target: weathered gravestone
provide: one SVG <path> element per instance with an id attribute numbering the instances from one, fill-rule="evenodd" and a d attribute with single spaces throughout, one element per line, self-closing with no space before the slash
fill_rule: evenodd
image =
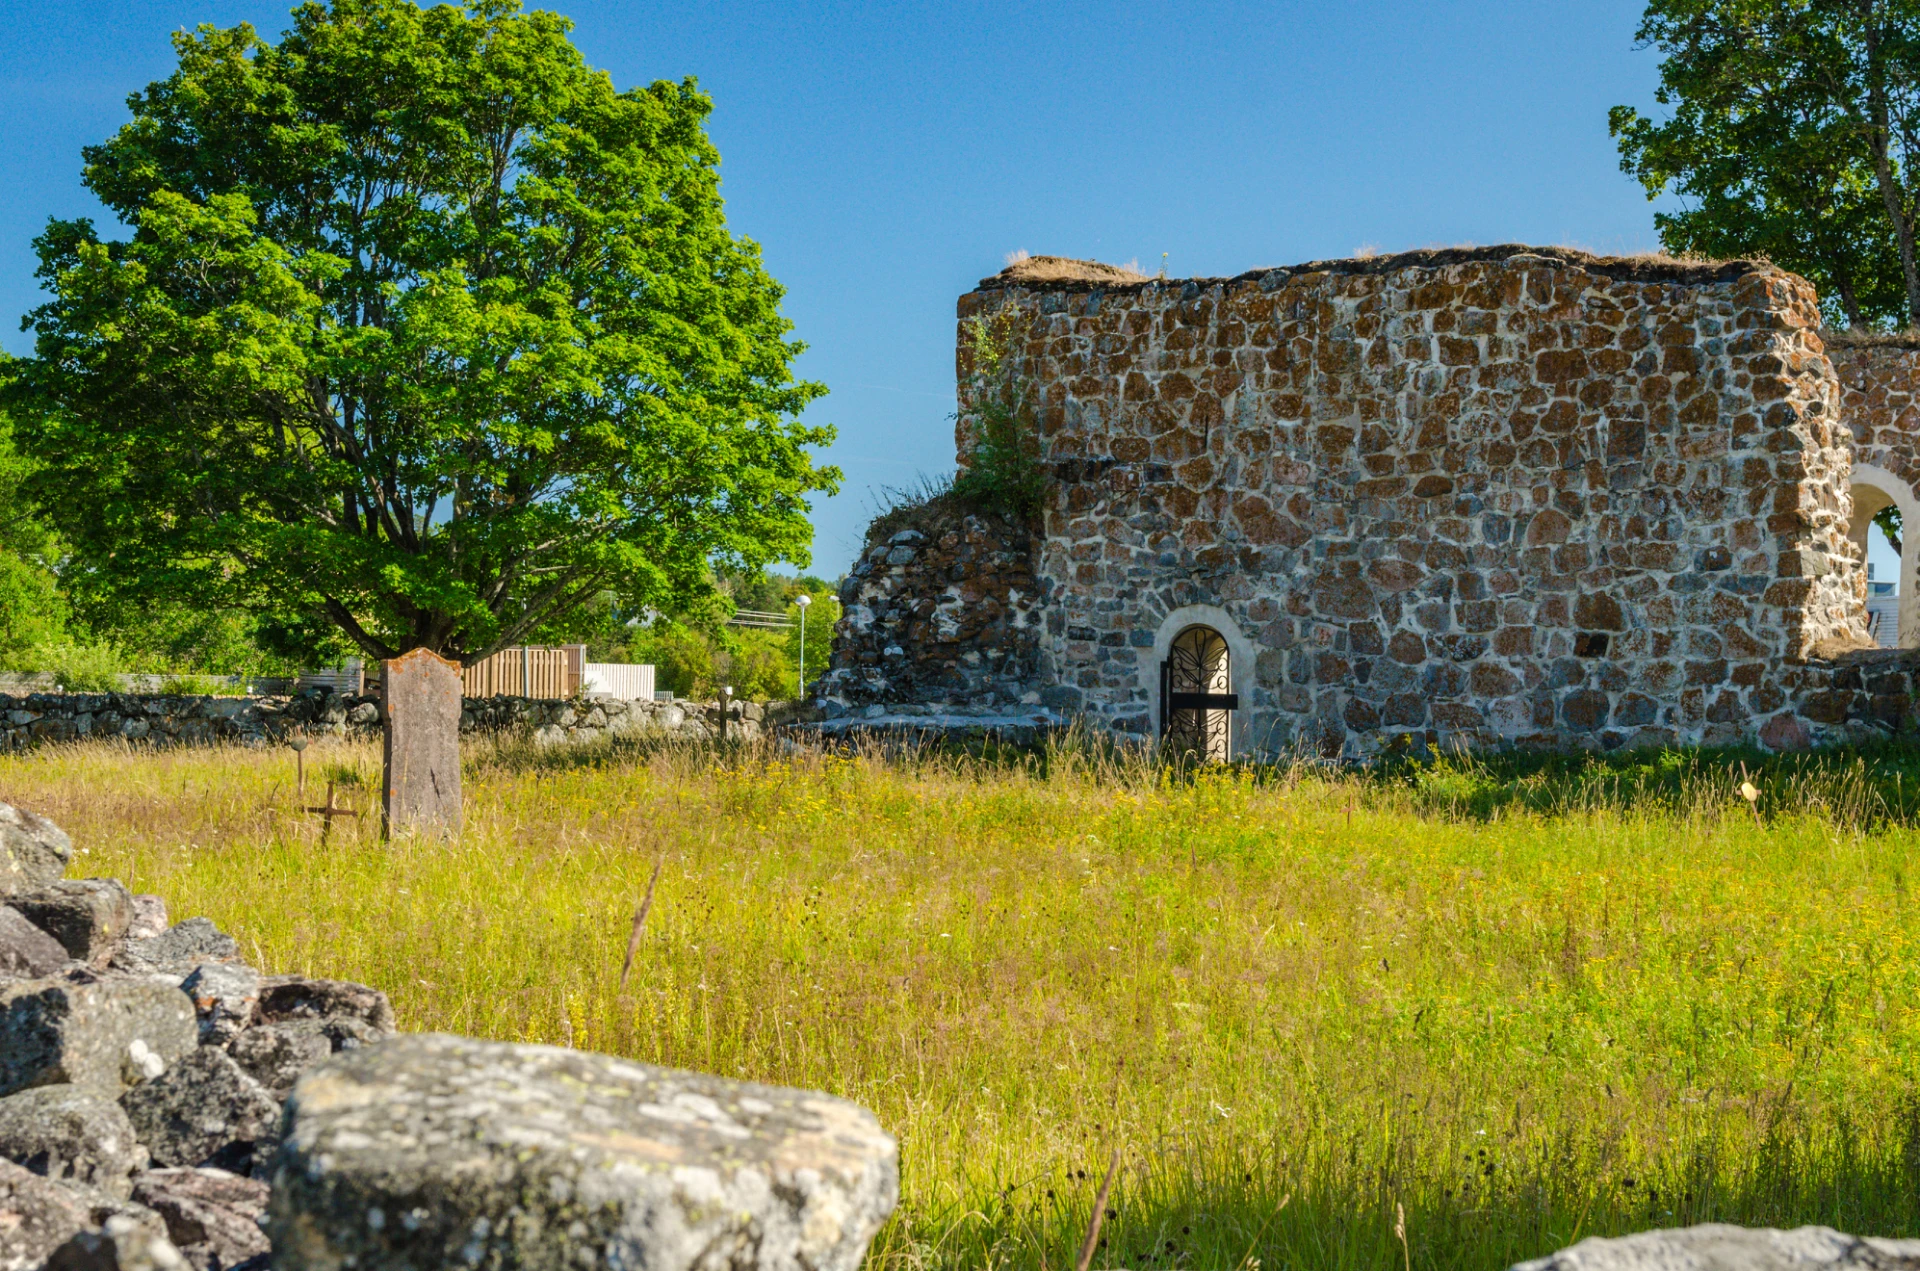
<path id="1" fill-rule="evenodd" d="M 384 689 L 385 707 L 384 810 L 387 833 L 410 831 L 442 835 L 457 834 L 462 822 L 459 739 L 462 688 L 459 666 L 425 649 L 417 649 L 385 663 Z"/>

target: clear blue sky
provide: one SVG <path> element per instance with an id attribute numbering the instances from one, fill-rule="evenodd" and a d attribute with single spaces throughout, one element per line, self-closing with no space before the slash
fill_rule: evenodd
<path id="1" fill-rule="evenodd" d="M 1616 102 L 1650 107 L 1656 59 L 1633 45 L 1637 0 L 1349 0 L 1337 3 L 973 3 L 558 0 L 586 57 L 622 86 L 694 75 L 717 102 L 712 121 L 733 228 L 760 241 L 808 352 L 801 369 L 832 390 L 809 414 L 840 428 L 829 458 L 847 472 L 842 494 L 817 506 L 814 571 L 831 577 L 849 564 L 879 488 L 952 467 L 954 300 L 1016 249 L 1167 267 L 1176 276 L 1221 274 L 1354 252 L 1467 242 L 1566 243 L 1608 253 L 1655 247 L 1650 204 L 1619 170 L 1604 118 Z M 30 241 L 48 216 L 98 215 L 78 180 L 80 147 L 108 135 L 125 119 L 125 95 L 171 69 L 170 32 L 205 22 L 283 30 L 289 0 L 9 0 L 0 47 L 0 344 L 26 352 L 16 318 L 37 302 Z"/>

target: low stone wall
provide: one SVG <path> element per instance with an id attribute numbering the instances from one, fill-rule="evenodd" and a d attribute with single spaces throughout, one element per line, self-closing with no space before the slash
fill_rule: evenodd
<path id="1" fill-rule="evenodd" d="M 131 895 L 117 880 L 64 878 L 73 850 L 69 837 L 45 819 L 0 803 L 0 1267 L 12 1271 L 332 1271 L 344 1266 L 400 1268 L 600 1266 L 854 1271 L 898 1197 L 898 1148 L 866 1109 L 823 1093 L 760 1085 L 553 1047 L 492 1043 L 441 1035 L 400 1033 L 387 995 L 365 984 L 263 973 L 238 961 L 238 943 L 202 917 L 170 925 L 160 897 Z"/>
<path id="2" fill-rule="evenodd" d="M 320 690 L 293 696 L 240 697 L 168 695 L 35 693 L 23 696 L 0 695 L 0 749 L 22 749 L 41 744 L 108 739 L 151 745 L 230 743 L 262 745 L 298 736 L 375 736 L 381 723 L 381 699 L 371 695 L 343 696 Z M 496 697 L 464 701 L 461 723 L 463 735 L 525 731 L 543 743 L 590 741 L 600 737 L 658 733 L 690 740 L 720 737 L 721 719 L 718 703 L 639 701 L 587 696 L 567 701 Z M 732 702 L 725 731 L 729 740 L 751 740 L 760 736 L 768 709 L 757 702 Z"/>

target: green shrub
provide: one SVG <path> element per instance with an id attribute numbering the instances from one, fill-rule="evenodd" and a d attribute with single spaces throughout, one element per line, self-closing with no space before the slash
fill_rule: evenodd
<path id="1" fill-rule="evenodd" d="M 1019 371 L 1013 348 L 1024 329 L 1023 318 L 1005 310 L 991 318 L 976 315 L 965 331 L 973 367 L 968 377 L 969 407 L 961 417 L 972 425 L 966 464 L 953 479 L 953 491 L 965 499 L 1012 516 L 1031 519 L 1039 513 L 1046 491 L 1047 475 L 1031 384 Z"/>
<path id="2" fill-rule="evenodd" d="M 81 645 L 61 642 L 37 646 L 32 660 L 38 664 L 35 669 L 52 673 L 61 689 L 67 692 L 117 692 L 121 686 L 120 676 L 127 670 L 123 652 L 111 643 Z"/>

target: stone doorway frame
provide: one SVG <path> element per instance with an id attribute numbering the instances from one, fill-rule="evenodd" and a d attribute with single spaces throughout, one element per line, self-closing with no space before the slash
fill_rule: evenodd
<path id="1" fill-rule="evenodd" d="M 1158 624 L 1152 649 L 1138 649 L 1138 681 L 1148 706 L 1149 728 L 1157 741 L 1159 722 L 1163 716 L 1160 664 L 1169 658 L 1173 641 L 1185 629 L 1197 626 L 1212 628 L 1224 638 L 1228 646 L 1230 675 L 1241 698 L 1241 708 L 1229 713 L 1229 754 L 1238 757 L 1252 754 L 1250 721 L 1257 648 L 1227 611 L 1211 604 L 1181 606 L 1165 615 Z"/>
<path id="2" fill-rule="evenodd" d="M 1920 647 L 1920 500 L 1908 482 L 1882 467 L 1855 462 L 1852 466 L 1848 493 L 1859 487 L 1866 487 L 1885 495 L 1888 502 L 1900 509 L 1903 523 L 1902 545 L 1898 580 L 1898 603 L 1899 648 Z M 1849 523 L 1849 536 L 1862 550 L 1860 570 L 1865 573 L 1869 513 L 1862 517 L 1857 499 Z M 1862 526 L 1857 536 L 1852 530 L 1856 522 Z M 1874 512 L 1886 504 L 1874 504 Z"/>

